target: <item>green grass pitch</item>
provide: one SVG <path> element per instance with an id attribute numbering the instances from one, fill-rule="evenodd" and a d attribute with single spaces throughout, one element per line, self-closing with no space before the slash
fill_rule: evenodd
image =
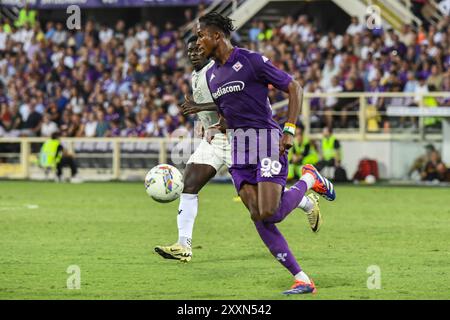
<path id="1" fill-rule="evenodd" d="M 33 182 L 10 182 L 0 181 L 0 299 L 356 299 L 448 299 L 450 295 L 450 190 L 435 188 L 398 188 L 337 186 L 337 201 L 329 203 L 321 199 L 321 206 L 325 221 L 319 234 L 311 233 L 305 216 L 298 209 L 279 225 L 304 270 L 314 279 L 318 288 L 318 294 L 286 297 L 280 294 L 292 284 L 291 275 L 272 257 L 259 238 L 242 203 L 232 201 L 234 190 L 231 185 L 208 185 L 200 194 L 200 207 L 194 231 L 194 256 L 190 263 L 182 264 L 174 260 L 164 260 L 152 250 L 154 246 L 173 243 L 177 236 L 176 220 L 178 201 L 168 204 L 159 204 L 147 197 L 142 183 L 87 183 L 76 185 Z M 80 266 L 81 290 L 67 290 L 67 268 L 71 265 Z M 381 289 L 367 289 L 367 280 L 371 275 L 366 270 L 373 265 L 379 266 L 381 273 Z"/>

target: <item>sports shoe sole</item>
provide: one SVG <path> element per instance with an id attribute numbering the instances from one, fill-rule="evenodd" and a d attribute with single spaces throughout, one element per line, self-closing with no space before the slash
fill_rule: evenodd
<path id="1" fill-rule="evenodd" d="M 188 262 L 191 260 L 191 256 L 183 257 L 175 257 L 175 256 L 168 253 L 157 247 L 155 247 L 155 252 L 162 256 L 163 258 L 167 259 L 178 260 L 183 263 Z"/>

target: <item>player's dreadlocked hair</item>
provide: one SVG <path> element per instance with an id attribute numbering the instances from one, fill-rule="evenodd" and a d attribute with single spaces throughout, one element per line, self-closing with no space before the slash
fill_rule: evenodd
<path id="1" fill-rule="evenodd" d="M 220 14 L 216 12 L 211 12 L 199 18 L 199 23 L 203 23 L 207 26 L 214 26 L 218 28 L 228 37 L 230 36 L 231 32 L 235 30 L 235 28 L 233 25 L 233 20 Z"/>

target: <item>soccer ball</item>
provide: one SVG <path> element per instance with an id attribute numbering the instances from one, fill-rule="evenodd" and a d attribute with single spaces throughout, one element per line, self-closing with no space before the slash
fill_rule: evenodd
<path id="1" fill-rule="evenodd" d="M 145 178 L 145 188 L 148 195 L 154 200 L 158 202 L 165 203 L 171 202 L 175 200 L 179 197 L 182 192 L 184 186 L 182 178 L 182 175 L 178 169 L 173 166 L 166 164 L 159 164 L 151 169 L 147 174 Z"/>
<path id="2" fill-rule="evenodd" d="M 365 180 L 366 184 L 374 184 L 376 183 L 376 179 L 375 176 L 371 175 L 367 175 L 369 176 L 366 176 Z"/>

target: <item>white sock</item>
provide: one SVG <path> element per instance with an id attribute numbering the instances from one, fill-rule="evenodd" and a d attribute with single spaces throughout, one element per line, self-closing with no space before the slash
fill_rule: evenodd
<path id="1" fill-rule="evenodd" d="M 188 194 L 182 193 L 180 197 L 179 212 L 177 217 L 177 221 L 179 238 L 178 243 L 184 246 L 191 247 L 193 228 L 198 209 L 198 194 Z"/>
<path id="2" fill-rule="evenodd" d="M 315 179 L 313 175 L 309 173 L 303 174 L 300 180 L 302 180 L 306 182 L 308 190 L 312 188 L 315 182 Z"/>
<path id="3" fill-rule="evenodd" d="M 302 271 L 298 273 L 295 276 L 295 280 L 298 280 L 304 282 L 308 284 L 311 284 L 311 281 L 309 277 Z"/>
<path id="4" fill-rule="evenodd" d="M 314 202 L 308 197 L 305 195 L 302 199 L 299 205 L 298 204 L 298 208 L 302 209 L 305 213 L 309 213 L 313 210 L 314 206 Z"/>

